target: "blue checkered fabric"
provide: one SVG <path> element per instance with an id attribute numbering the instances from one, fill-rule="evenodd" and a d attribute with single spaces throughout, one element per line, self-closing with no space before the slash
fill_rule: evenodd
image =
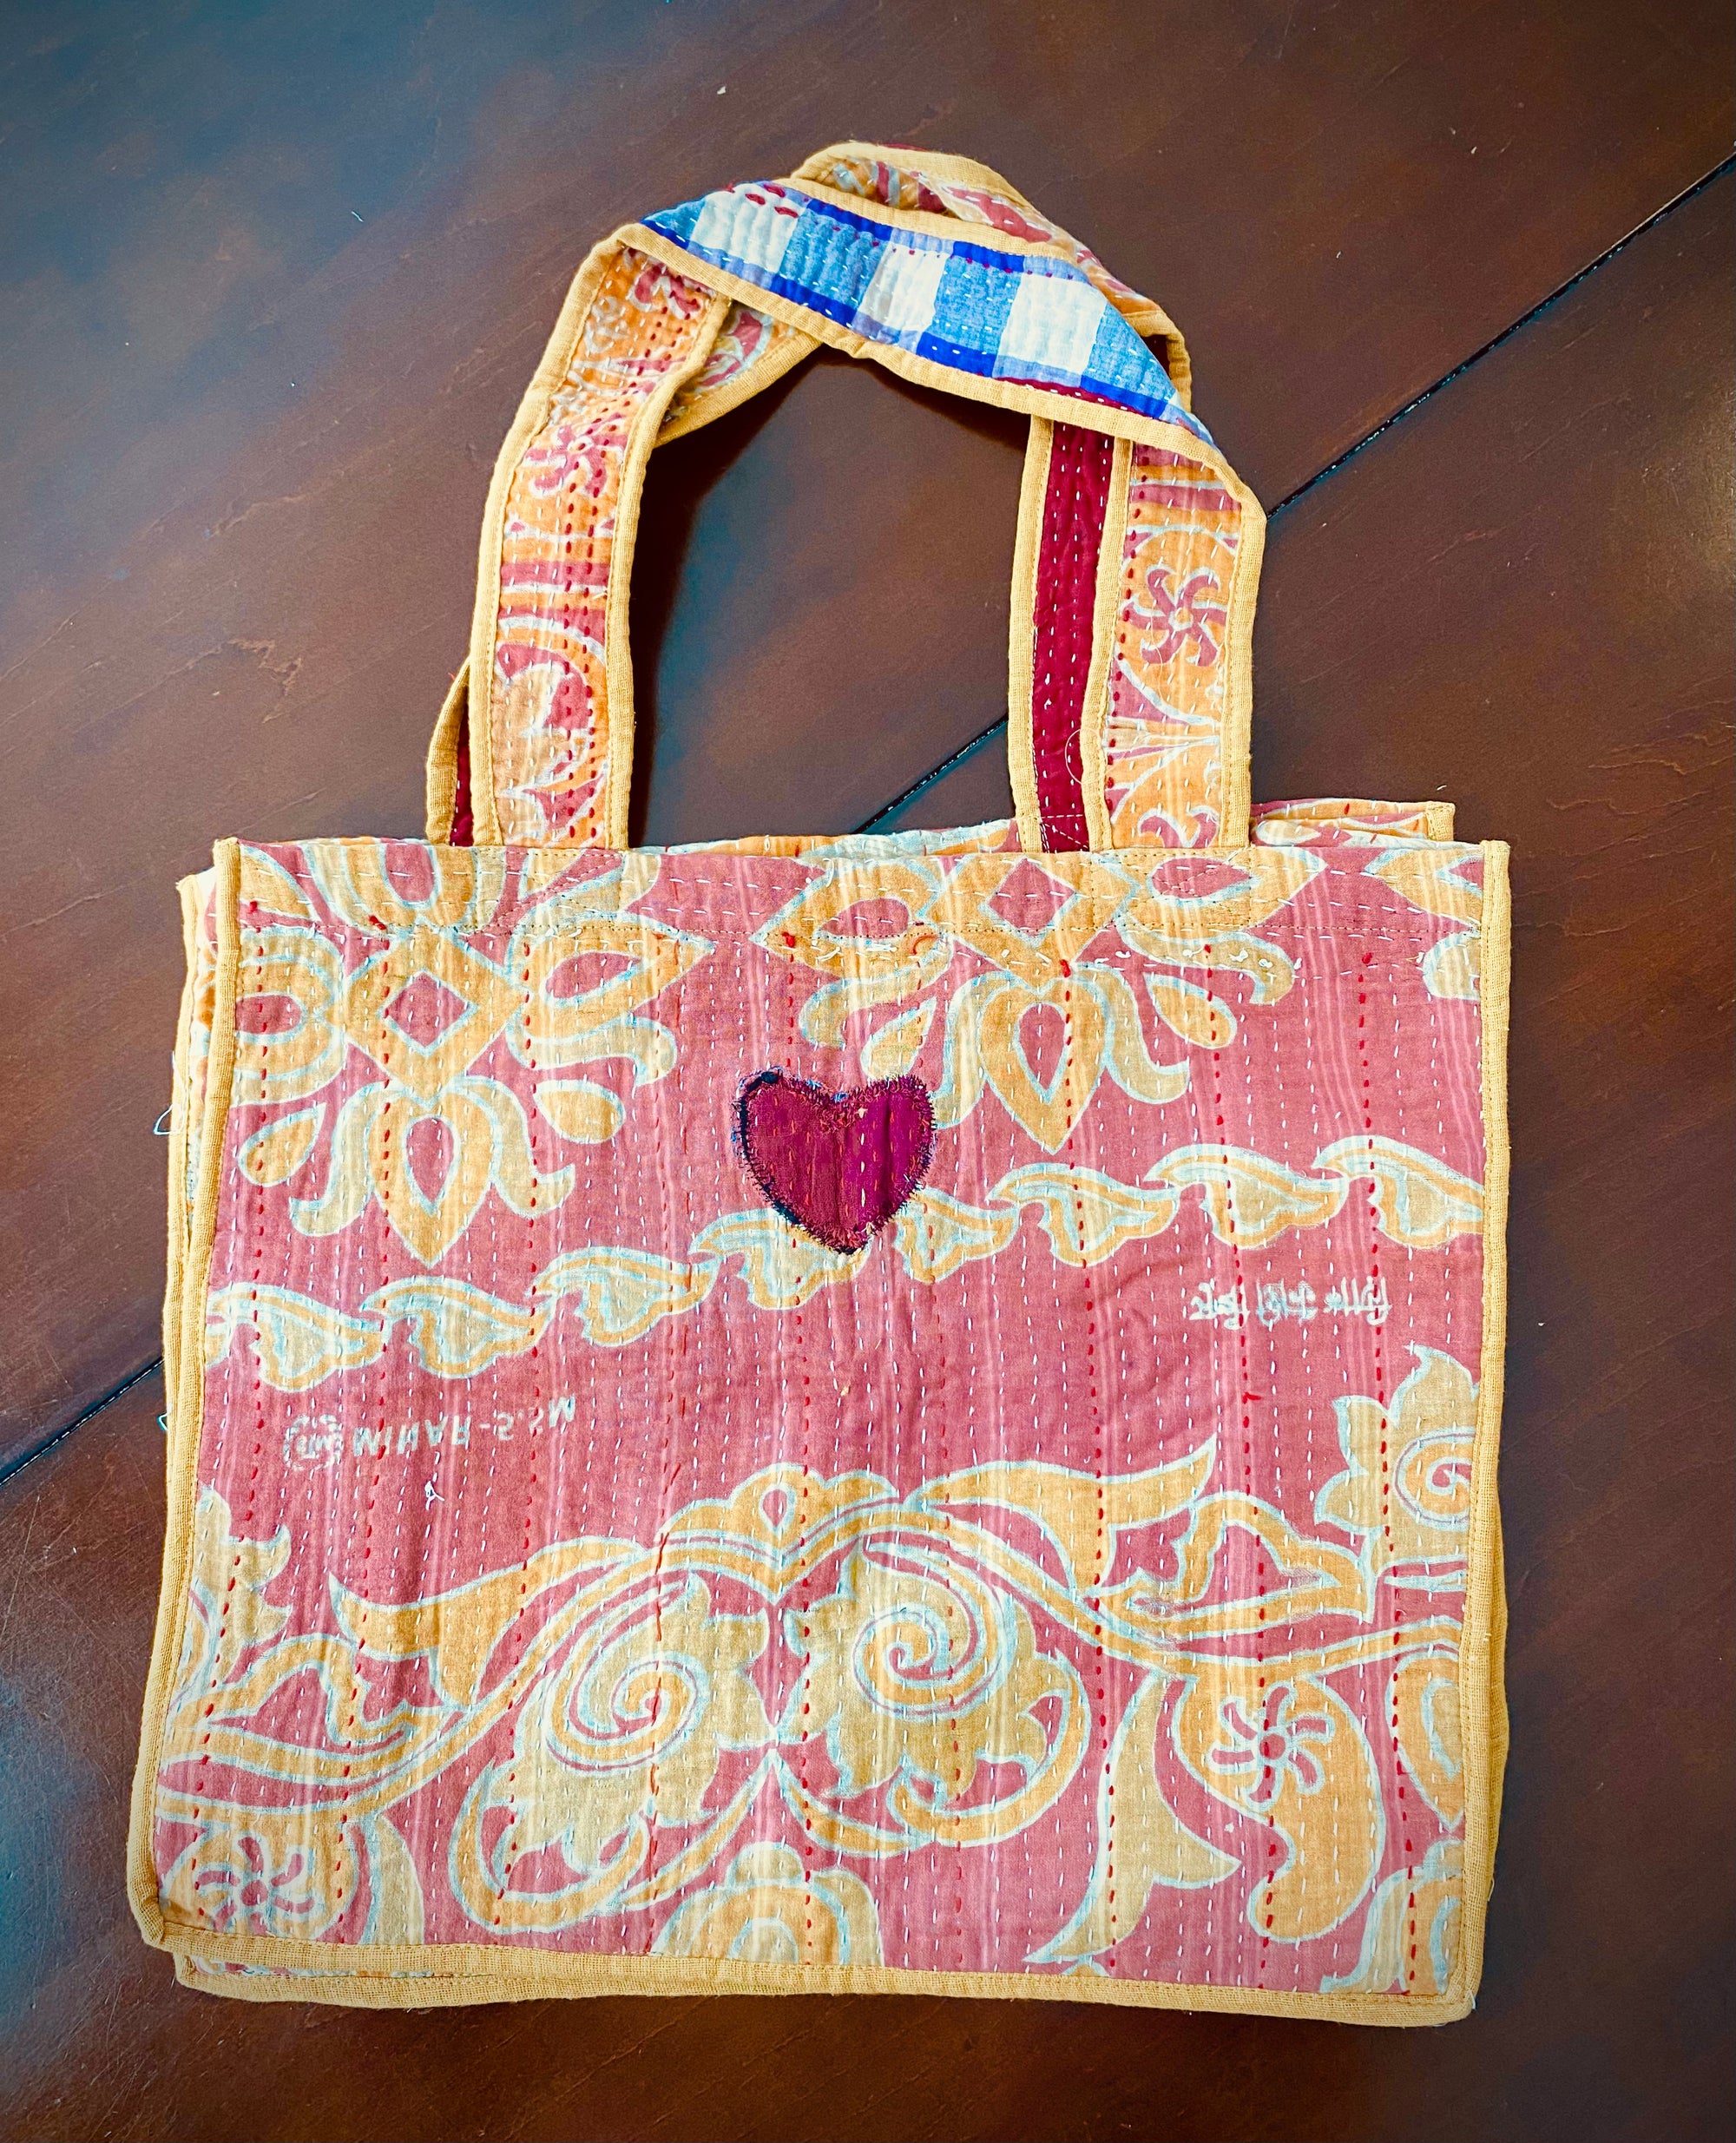
<path id="1" fill-rule="evenodd" d="M 1061 258 L 1004 252 L 970 234 L 983 227 L 961 224 L 958 238 L 890 227 L 775 182 L 751 182 L 720 191 L 645 219 L 649 227 L 703 260 L 877 341 L 982 377 L 1077 391 L 1187 430 L 1203 439 L 1210 435 L 1181 407 L 1162 365 L 1075 263 Z"/>

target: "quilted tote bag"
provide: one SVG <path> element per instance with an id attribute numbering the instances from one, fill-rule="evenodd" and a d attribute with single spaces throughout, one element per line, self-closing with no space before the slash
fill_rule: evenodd
<path id="1" fill-rule="evenodd" d="M 1496 1449 L 1502 1357 L 1508 909 L 1504 848 L 1453 840 L 1450 807 L 1338 799 L 1249 807 L 1250 638 L 1262 516 L 1190 410 L 1188 361 L 1173 324 L 991 171 L 961 158 L 845 143 L 776 183 L 734 186 L 617 232 L 580 272 L 494 478 L 471 649 L 431 748 L 428 838 L 227 843 L 182 891 L 188 974 L 175 1055 L 168 1305 L 169 1524 L 129 1850 L 135 1911 L 187 1983 L 236 1996 L 408 2006 L 594 1992 L 884 1990 L 1123 2002 L 1410 2024 L 1463 2015 L 1477 1987 L 1505 1742 Z M 635 517 L 650 450 L 736 405 L 823 344 L 1030 420 L 1013 577 L 1009 745 L 1016 818 L 948 832 L 628 846 L 634 700 L 626 627 Z"/>

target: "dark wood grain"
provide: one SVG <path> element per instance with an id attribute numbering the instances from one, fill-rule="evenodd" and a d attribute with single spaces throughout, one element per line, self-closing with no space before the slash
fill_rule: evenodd
<path id="1" fill-rule="evenodd" d="M 1732 285 L 1736 180 L 1724 180 L 1680 211 L 1284 517 L 1256 642 L 1264 680 L 1255 792 L 1305 794 L 1332 779 L 1353 792 L 1456 797 L 1463 832 L 1514 844 L 1513 1191 L 1508 1390 L 1502 1477 L 1515 1637 L 1509 1683 L 1516 1741 L 1503 1826 L 1484 2051 L 1533 2134 L 1683 2137 L 1713 2133 L 1730 2104 L 1729 1987 L 1733 1887 L 1727 1848 L 1733 1274 L 1727 1169 L 1731 1123 Z"/>
<path id="2" fill-rule="evenodd" d="M 1453 797 L 1463 833 L 1514 844 L 1511 1303 L 1503 1495 L 1514 1621 L 1509 1679 L 1515 1728 L 1484 1992 L 1471 2061 L 1500 2082 L 1496 2106 L 1463 2101 L 1430 2134 L 1690 2138 L 1715 2132 L 1730 2087 L 1729 1689 L 1731 939 L 1732 281 L 1736 179 L 1720 180 L 1273 522 L 1257 642 L 1256 796 Z M 991 805 L 993 740 L 890 822 L 938 825 Z"/>
<path id="3" fill-rule="evenodd" d="M 652 458 L 631 620 L 641 674 L 636 837 L 660 842 L 759 831 L 811 832 L 853 829 L 963 743 L 1004 717 L 1011 560 L 1027 427 L 1022 417 L 906 386 L 838 353 L 825 351 L 778 389 Z"/>
<path id="4" fill-rule="evenodd" d="M 0 1029 L 6 1227 L 0 1229 L 0 1464 L 77 1415 L 151 1357 L 161 1279 L 160 1109 L 180 957 L 169 881 L 203 861 L 214 835 L 416 831 L 426 727 L 464 642 L 475 541 L 489 464 L 579 256 L 616 221 L 856 133 L 961 148 L 996 163 L 1181 318 L 1195 350 L 1203 411 L 1264 496 L 1289 492 L 1717 162 L 1731 137 L 1730 20 L 1718 0 L 1678 0 L 1641 18 L 1609 0 L 1505 6 L 1249 0 L 1208 10 L 888 5 L 503 2 L 483 10 L 321 0 L 269 10 L 20 0 L 0 27 L 6 260 L 0 332 L 0 775 L 9 803 L 4 931 L 10 1002 L 30 1009 Z M 793 383 L 769 424 L 752 409 L 664 457 L 649 502 L 663 581 L 641 603 L 641 674 L 656 720 L 641 824 L 663 836 L 855 823 L 957 750 L 998 707 L 1016 452 L 1012 432 L 833 364 Z"/>
<path id="5" fill-rule="evenodd" d="M 1514 1744 L 1483 1995 L 1474 2017 L 1439 2033 L 1391 2034 L 1213 2017 L 908 2000 L 603 2002 L 400 2015 L 230 2007 L 183 1991 L 135 1938 L 122 1896 L 123 1806 L 161 1542 L 160 1384 L 149 1378 L 0 1487 L 0 1685 L 8 1693 L 0 2127 L 29 2138 L 702 2137 L 1332 2139 L 1333 2143 L 1696 2143 L 1725 2132 L 1730 2094 L 1728 1424 L 1729 820 L 1732 179 L 1678 211 L 1277 521 L 1260 634 L 1259 792 L 1455 795 L 1465 831 L 1516 845 L 1513 1298 L 1503 1483 L 1512 1608 Z M 968 817 L 982 800 L 980 756 L 949 779 Z"/>

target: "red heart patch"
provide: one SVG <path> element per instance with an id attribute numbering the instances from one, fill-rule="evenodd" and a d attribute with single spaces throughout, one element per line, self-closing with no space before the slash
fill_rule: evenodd
<path id="1" fill-rule="evenodd" d="M 930 1095 L 919 1079 L 909 1075 L 834 1093 L 773 1068 L 754 1076 L 742 1087 L 736 1109 L 738 1140 L 746 1166 L 769 1204 L 822 1243 L 839 1252 L 855 1252 L 909 1200 L 927 1173 L 934 1147 L 934 1119 Z"/>

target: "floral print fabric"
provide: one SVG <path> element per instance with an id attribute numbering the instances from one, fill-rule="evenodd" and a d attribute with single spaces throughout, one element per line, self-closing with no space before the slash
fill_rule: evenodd
<path id="1" fill-rule="evenodd" d="M 768 852 L 472 850 L 364 841 L 246 849 L 201 895 L 197 1064 L 233 1033 L 229 1085 L 185 1112 L 214 1192 L 208 1272 L 192 1274 L 205 1357 L 187 1557 L 147 1786 L 149 1880 L 168 1939 L 206 1983 L 419 1944 L 431 1961 L 490 1952 L 884 1972 L 1309 1995 L 1442 1996 L 1463 1954 L 1463 1856 L 1473 1742 L 1463 1622 L 1483 1331 L 1485 1132 L 1477 963 L 1486 854 L 1355 805 L 1282 807 L 1269 845 L 1022 857 L 994 827 L 939 848 L 858 840 Z M 919 1189 L 860 1250 L 832 1251 L 769 1206 L 731 1137 L 741 1082 L 770 1065 L 829 1090 L 912 1076 L 933 1096 L 935 1150 Z"/>

